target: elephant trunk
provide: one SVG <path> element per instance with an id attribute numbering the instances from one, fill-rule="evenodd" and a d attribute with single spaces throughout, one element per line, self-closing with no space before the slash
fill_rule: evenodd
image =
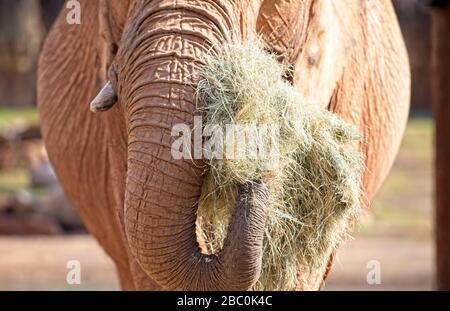
<path id="1" fill-rule="evenodd" d="M 203 7 L 195 8 L 186 4 L 183 8 L 174 8 L 173 1 L 159 1 L 157 5 L 143 9 L 133 31 L 138 34 L 129 45 L 129 54 L 120 55 L 127 61 L 121 72 L 128 84 L 124 96 L 126 104 L 128 131 L 128 156 L 125 201 L 125 227 L 131 250 L 144 271 L 163 287 L 178 290 L 249 290 L 259 278 L 261 268 L 263 235 L 266 215 L 267 190 L 262 183 L 241 186 L 235 208 L 223 248 L 218 254 L 208 255 L 201 252 L 196 236 L 196 213 L 202 185 L 202 168 L 191 159 L 174 159 L 171 152 L 172 143 L 175 138 L 171 136 L 172 126 L 182 123 L 192 127 L 196 108 L 196 95 L 195 91 L 197 68 L 201 66 L 211 44 L 225 42 L 230 20 L 223 8 L 211 1 L 205 1 Z M 185 1 L 177 1 L 181 7 Z"/>

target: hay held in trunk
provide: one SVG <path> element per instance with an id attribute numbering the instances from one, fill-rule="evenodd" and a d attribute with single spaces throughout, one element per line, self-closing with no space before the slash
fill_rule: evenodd
<path id="1" fill-rule="evenodd" d="M 200 108 L 203 113 L 205 126 L 215 124 L 224 128 L 230 124 L 259 129 L 263 128 L 276 129 L 242 133 L 234 132 L 235 140 L 227 139 L 223 145 L 226 150 L 224 158 L 207 160 L 209 165 L 206 175 L 199 204 L 198 219 L 209 251 L 215 254 L 221 247 L 225 237 L 229 219 L 235 206 L 236 192 L 239 185 L 262 179 L 268 186 L 270 191 L 269 211 L 265 230 L 262 273 L 255 288 L 263 290 L 293 290 L 297 284 L 297 271 L 300 276 L 300 283 L 312 271 L 324 268 L 337 244 L 346 234 L 349 218 L 354 217 L 360 206 L 362 162 L 361 156 L 351 145 L 361 139 L 357 130 L 334 114 L 302 100 L 302 96 L 283 78 L 287 70 L 271 55 L 262 50 L 256 41 L 244 44 L 230 44 L 217 48 L 218 52 L 212 53 L 201 71 L 201 80 L 198 86 L 198 93 L 204 105 Z M 249 143 L 258 140 L 257 153 L 263 148 L 271 150 L 256 156 L 237 159 L 234 155 L 236 141 Z"/>

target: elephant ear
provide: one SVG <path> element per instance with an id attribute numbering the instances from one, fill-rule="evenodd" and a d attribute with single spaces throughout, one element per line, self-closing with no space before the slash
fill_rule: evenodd
<path id="1" fill-rule="evenodd" d="M 359 127 L 364 139 L 359 147 L 365 156 L 365 171 L 363 179 L 366 201 L 370 202 L 382 184 L 390 170 L 398 151 L 406 125 L 410 102 L 410 69 L 406 49 L 394 9 L 391 1 L 367 1 L 360 18 L 365 21 L 360 23 L 361 32 L 356 40 L 357 45 L 352 56 L 353 61 L 348 64 L 337 84 L 328 108 L 348 121 Z"/>
<path id="2" fill-rule="evenodd" d="M 70 8 L 63 8 L 47 37 L 41 53 L 39 61 L 37 90 L 38 94 L 38 107 L 43 118 L 48 120 L 43 120 L 44 133 L 46 124 L 51 124 L 57 122 L 56 117 L 69 119 L 69 114 L 76 118 L 74 111 L 70 112 L 64 108 L 78 110 L 79 105 L 85 105 L 85 111 L 89 112 L 89 103 L 99 91 L 104 83 L 100 78 L 99 34 L 99 1 L 80 0 L 80 24 L 69 24 L 67 18 L 73 14 Z M 50 137 L 58 134 L 49 132 Z"/>
<path id="3" fill-rule="evenodd" d="M 99 12 L 99 1 L 80 0 L 81 14 L 81 24 L 71 24 L 67 23 L 67 16 L 71 13 L 71 9 L 63 9 L 48 36 L 40 56 L 37 88 L 38 106 L 43 134 L 50 159 L 69 198 L 89 230 L 99 241 L 110 255 L 118 260 L 118 266 L 126 266 L 126 251 L 120 243 L 108 243 L 107 239 L 120 240 L 118 233 L 110 229 L 120 227 L 114 212 L 97 208 L 95 212 L 97 217 L 92 217 L 92 208 L 98 207 L 98 202 L 104 202 L 105 206 L 114 206 L 113 202 L 120 200 L 109 197 L 105 191 L 96 191 L 92 193 L 92 185 L 97 185 L 99 180 L 107 180 L 106 172 L 103 167 L 89 157 L 97 157 L 113 166 L 116 161 L 119 168 L 125 166 L 125 158 L 112 162 L 111 157 L 118 156 L 122 153 L 117 151 L 114 155 L 108 154 L 106 144 L 97 143 L 104 141 L 109 132 L 106 124 L 113 115 L 106 116 L 93 114 L 90 110 L 89 104 L 104 84 L 99 75 L 100 69 L 98 46 Z M 125 147 L 125 142 L 119 141 L 122 137 L 116 134 L 114 144 L 115 148 Z M 110 224 L 107 229 L 99 223 L 99 218 L 104 223 Z M 114 166 L 111 170 L 115 169 L 119 177 L 120 169 Z M 116 121 L 114 128 L 120 127 L 121 123 Z"/>

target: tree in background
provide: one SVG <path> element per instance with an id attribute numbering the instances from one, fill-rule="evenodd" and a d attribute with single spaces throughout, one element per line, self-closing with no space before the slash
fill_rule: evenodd
<path id="1" fill-rule="evenodd" d="M 430 70 L 429 62 L 431 57 L 431 38 L 430 34 L 431 28 L 431 17 L 427 8 L 418 0 L 393 0 L 393 1 L 408 51 L 411 69 L 412 88 L 411 91 L 411 110 L 413 114 L 427 114 L 431 112 L 431 103 L 430 99 L 431 95 Z"/>
<path id="2" fill-rule="evenodd" d="M 66 0 L 39 0 L 40 4 L 42 13 L 42 17 L 45 28 L 47 32 L 48 32 L 53 23 L 61 9 L 65 1 Z"/>
<path id="3" fill-rule="evenodd" d="M 46 32 L 50 27 L 59 10 L 64 2 L 63 0 L 2 0 L 0 3 L 0 106 L 31 106 L 35 104 L 35 90 L 36 68 L 39 53 Z"/>
<path id="4" fill-rule="evenodd" d="M 435 118 L 435 158 L 436 226 L 436 238 L 437 280 L 437 286 L 439 290 L 450 290 L 450 167 L 449 163 L 450 157 L 450 60 L 450 0 L 434 0 L 430 2 L 434 7 L 432 17 L 432 35 L 433 47 L 432 76 L 433 110 Z"/>

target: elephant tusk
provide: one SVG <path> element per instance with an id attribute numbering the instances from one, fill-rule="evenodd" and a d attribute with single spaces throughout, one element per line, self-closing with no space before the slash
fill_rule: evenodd
<path id="1" fill-rule="evenodd" d="M 112 85 L 111 81 L 108 81 L 101 91 L 99 93 L 93 100 L 90 105 L 90 110 L 93 112 L 101 112 L 106 111 L 113 107 L 117 100 L 117 95 Z"/>

